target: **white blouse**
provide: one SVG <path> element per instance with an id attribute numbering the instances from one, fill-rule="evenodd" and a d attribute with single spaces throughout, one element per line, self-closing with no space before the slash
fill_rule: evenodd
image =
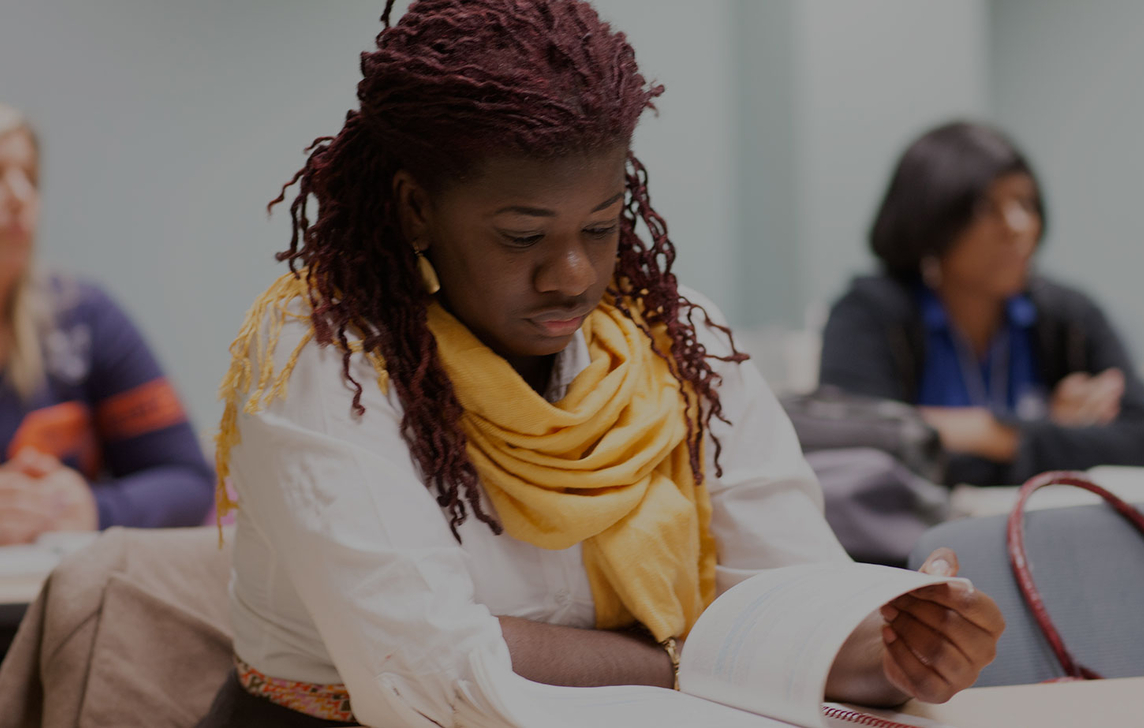
<path id="1" fill-rule="evenodd" d="M 492 531 L 472 515 L 459 529 L 463 542 L 458 544 L 399 433 L 402 409 L 395 392 L 381 393 L 372 366 L 357 356 L 350 365 L 355 379 L 363 384 L 364 416 L 351 416 L 352 389 L 343 380 L 341 351 L 310 344 L 304 348 L 289 382 L 288 395 L 255 415 L 240 415 L 241 443 L 232 450 L 232 474 L 239 501 L 230 592 L 236 654 L 264 674 L 283 679 L 348 686 L 356 718 L 368 726 L 453 726 L 460 682 L 472 683 L 472 660 L 512 669 L 496 614 L 588 629 L 594 626 L 594 604 L 578 546 L 559 551 L 545 550 Z M 823 518 L 821 493 L 784 412 L 752 363 L 738 365 L 710 360 L 722 380 L 717 390 L 731 426 L 713 420 L 710 432 L 722 443 L 723 477 L 715 477 L 714 448 L 708 442 L 706 480 L 713 508 L 712 527 L 718 550 L 717 584 L 720 593 L 761 569 L 805 562 L 848 558 Z M 579 333 L 557 360 L 547 398 L 556 402 L 588 361 L 587 344 Z M 307 319 L 287 321 L 274 355 L 277 372 L 309 326 Z M 699 338 L 710 354 L 728 354 L 725 335 L 698 322 Z M 691 290 L 683 293 L 721 323 L 724 319 L 712 303 Z"/>

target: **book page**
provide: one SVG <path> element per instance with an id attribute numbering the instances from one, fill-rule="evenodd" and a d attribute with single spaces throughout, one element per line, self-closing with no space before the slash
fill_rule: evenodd
<path id="1" fill-rule="evenodd" d="M 510 697 L 502 694 L 512 725 L 528 728 L 629 728 L 637 726 L 653 726 L 663 728 L 791 728 L 788 724 L 668 689 L 645 686 L 623 686 L 584 688 L 558 687 L 531 682 L 520 678 L 523 683 L 516 694 Z M 480 728 L 474 720 L 472 728 Z"/>
<path id="2" fill-rule="evenodd" d="M 866 564 L 844 563 L 803 565 L 766 570 L 725 592 L 703 613 L 687 639 L 681 659 L 680 682 L 683 692 L 801 726 L 827 728 L 828 724 L 821 710 L 827 677 L 837 652 L 856 627 L 880 606 L 902 594 L 926 585 L 952 581 L 945 577 L 936 577 L 905 570 Z"/>
<path id="3" fill-rule="evenodd" d="M 922 586 L 951 580 L 885 567 L 847 563 L 790 567 L 763 572 L 726 592 L 706 611 L 687 640 L 681 663 L 681 688 L 693 694 L 646 686 L 574 688 L 538 684 L 504 669 L 499 661 L 488 662 L 475 652 L 469 659 L 475 683 L 460 686 L 457 706 L 457 724 L 466 728 L 625 728 L 648 725 L 663 728 L 775 728 L 792 725 L 830 728 L 844 723 L 824 717 L 822 703 L 827 673 L 841 644 L 866 616 L 894 597 Z M 938 726 L 932 722 L 890 712 L 870 711 L 909 725 Z"/>

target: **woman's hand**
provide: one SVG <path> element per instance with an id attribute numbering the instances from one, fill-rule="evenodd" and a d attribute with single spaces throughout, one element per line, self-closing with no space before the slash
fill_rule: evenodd
<path id="1" fill-rule="evenodd" d="M 1050 419 L 1057 424 L 1072 427 L 1081 427 L 1107 424 L 1116 419 L 1120 411 L 1120 403 L 1125 390 L 1126 382 L 1123 372 L 1115 368 L 1110 368 L 1094 376 L 1083 372 L 1076 372 L 1062 379 L 1054 389 L 1051 400 Z"/>
<path id="2" fill-rule="evenodd" d="M 0 471 L 0 546 L 33 542 L 43 532 L 47 530 L 52 518 L 51 508 L 35 491 L 37 484 L 34 479 L 18 471 L 5 468 Z"/>
<path id="3" fill-rule="evenodd" d="M 1015 457 L 1019 442 L 1019 436 L 1016 430 L 999 422 L 988 409 L 980 407 L 920 407 L 919 410 L 924 420 L 938 431 L 944 448 L 951 452 L 975 455 L 997 462 L 1011 462 Z"/>
<path id="4" fill-rule="evenodd" d="M 994 659 L 998 640 L 1005 626 L 1001 612 L 991 598 L 966 583 L 958 582 L 924 587 L 898 598 L 882 607 L 883 670 L 890 683 L 904 693 L 926 702 L 941 703 L 975 682 L 980 671 Z M 958 570 L 957 556 L 949 548 L 939 548 L 930 555 L 919 571 L 936 575 L 954 576 Z"/>
<path id="5" fill-rule="evenodd" d="M 98 528 L 98 512 L 94 497 L 87 482 L 81 474 L 63 464 L 55 457 L 32 450 L 23 450 L 0 468 L 0 545 L 32 542 L 43 532 L 94 530 Z"/>

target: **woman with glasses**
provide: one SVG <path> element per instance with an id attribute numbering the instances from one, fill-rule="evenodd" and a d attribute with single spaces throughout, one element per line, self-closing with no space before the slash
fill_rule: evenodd
<path id="1" fill-rule="evenodd" d="M 1122 341 L 1101 309 L 1086 295 L 1035 274 L 1031 268 L 1046 228 L 1046 212 L 1040 185 L 1026 158 L 1002 133 L 980 124 L 952 123 L 930 131 L 912 144 L 900 159 L 871 230 L 871 248 L 883 265 L 882 275 L 857 279 L 833 309 L 825 333 L 820 381 L 853 392 L 918 404 L 952 455 L 947 480 L 982 485 L 1019 483 L 1045 469 L 1083 469 L 1102 464 L 1144 465 L 1144 389 Z"/>

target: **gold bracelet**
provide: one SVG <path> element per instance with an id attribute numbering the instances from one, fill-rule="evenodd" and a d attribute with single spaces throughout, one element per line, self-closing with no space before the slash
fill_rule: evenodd
<path id="1" fill-rule="evenodd" d="M 680 662 L 675 637 L 670 637 L 659 643 L 666 651 L 670 659 L 673 672 L 673 687 L 675 691 L 680 691 L 679 674 L 679 668 Z"/>

